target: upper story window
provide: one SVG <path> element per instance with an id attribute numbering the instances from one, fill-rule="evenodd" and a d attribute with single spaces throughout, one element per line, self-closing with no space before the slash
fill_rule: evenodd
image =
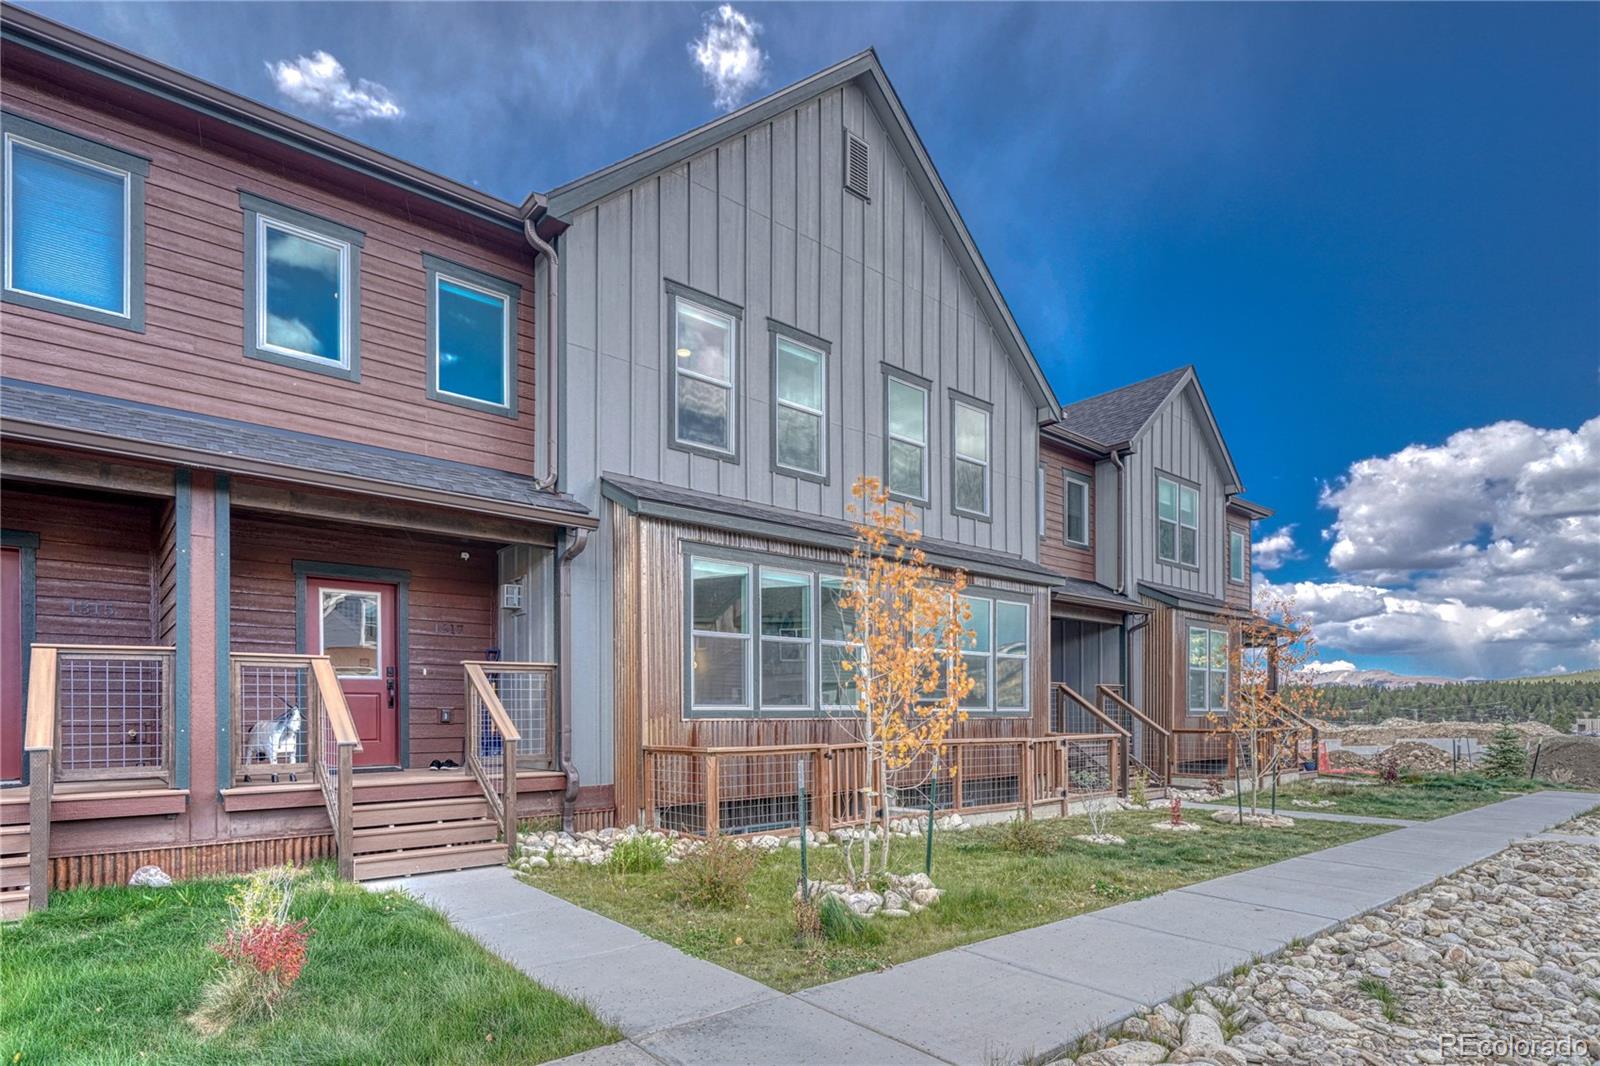
<path id="1" fill-rule="evenodd" d="M 971 611 L 966 626 L 969 632 L 963 656 L 972 688 L 962 702 L 962 707 L 970 711 L 992 711 L 998 713 L 1027 713 L 1027 676 L 1029 639 L 1029 603 L 976 595 L 967 595 L 962 598 Z"/>
<path id="2" fill-rule="evenodd" d="M 929 389 L 927 383 L 886 367 L 885 390 L 885 464 L 887 489 L 894 496 L 918 502 L 926 502 L 928 498 L 927 472 L 928 454 Z"/>
<path id="3" fill-rule="evenodd" d="M 4 252 L 4 300 L 138 332 L 144 329 L 144 183 L 148 170 L 148 160 L 6 112 L 3 116 Z"/>
<path id="4" fill-rule="evenodd" d="M 990 488 L 990 414 L 987 406 L 978 401 L 952 395 L 952 506 L 957 513 L 984 519 L 989 518 Z"/>
<path id="5" fill-rule="evenodd" d="M 1245 533 L 1238 529 L 1230 529 L 1229 577 L 1233 582 L 1248 583 L 1247 561 L 1248 557 L 1248 539 Z"/>
<path id="6" fill-rule="evenodd" d="M 1227 714 L 1229 661 L 1228 642 L 1228 630 L 1191 625 L 1188 629 L 1188 670 L 1187 699 L 1189 714 L 1194 715 L 1210 713 Z"/>
<path id="7" fill-rule="evenodd" d="M 359 377 L 359 257 L 364 235 L 360 231 L 248 193 L 240 193 L 245 222 L 245 355 L 356 381 Z"/>
<path id="8" fill-rule="evenodd" d="M 781 472 L 822 481 L 827 481 L 827 426 L 826 409 L 828 348 L 824 342 L 813 338 L 801 338 L 785 327 L 770 323 L 773 333 L 773 465 Z"/>
<path id="9" fill-rule="evenodd" d="M 674 446 L 736 460 L 738 310 L 715 299 L 669 284 L 672 382 L 671 392 L 671 419 Z"/>
<path id="10" fill-rule="evenodd" d="M 1063 470 L 1064 541 L 1069 545 L 1087 547 L 1090 542 L 1089 509 L 1090 482 L 1083 475 Z"/>
<path id="11" fill-rule="evenodd" d="M 429 357 L 427 391 L 432 399 L 510 417 L 517 415 L 516 320 L 519 285 L 430 255 L 423 256 L 427 274 Z"/>
<path id="12" fill-rule="evenodd" d="M 1198 566 L 1198 525 L 1199 505 L 1197 488 L 1164 476 L 1158 476 L 1158 556 L 1161 560 L 1187 566 Z"/>
<path id="13" fill-rule="evenodd" d="M 1046 534 L 1046 513 L 1047 509 L 1046 492 L 1046 472 L 1044 464 L 1039 464 L 1036 473 L 1036 522 L 1038 535 L 1042 540 Z"/>

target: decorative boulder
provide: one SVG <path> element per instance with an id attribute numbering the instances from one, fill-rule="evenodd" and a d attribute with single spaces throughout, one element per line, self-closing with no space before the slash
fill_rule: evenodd
<path id="1" fill-rule="evenodd" d="M 147 865 L 139 868 L 134 872 L 129 881 L 130 886 L 159 888 L 170 886 L 174 880 L 158 866 L 152 865 Z"/>

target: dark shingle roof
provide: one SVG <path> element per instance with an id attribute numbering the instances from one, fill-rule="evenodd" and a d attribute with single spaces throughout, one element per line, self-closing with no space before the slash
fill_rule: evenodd
<path id="1" fill-rule="evenodd" d="M 132 442 L 197 455 L 196 465 L 293 481 L 307 475 L 328 475 L 353 481 L 423 490 L 442 498 L 457 498 L 463 505 L 474 499 L 583 518 L 579 524 L 592 525 L 586 508 L 572 497 L 539 489 L 532 478 L 503 471 L 388 449 L 23 381 L 0 378 L 0 414 L 10 435 L 31 436 L 28 429 L 66 431 L 88 448 L 98 443 Z M 60 432 L 42 435 L 67 444 Z"/>
<path id="2" fill-rule="evenodd" d="M 1120 444 L 1133 439 L 1171 394 L 1182 377 L 1191 371 L 1192 367 L 1184 366 L 1153 377 L 1070 404 L 1063 408 L 1060 425 L 1071 431 L 1107 445 Z"/>
<path id="3" fill-rule="evenodd" d="M 602 475 L 604 496 L 636 512 L 656 511 L 666 516 L 793 542 L 849 551 L 855 535 L 852 522 L 698 491 L 608 472 Z M 1020 556 L 924 537 L 919 543 L 935 565 L 1040 585 L 1056 585 L 1064 580 L 1060 575 Z"/>
<path id="4" fill-rule="evenodd" d="M 1079 578 L 1063 577 L 1062 584 L 1053 591 L 1057 599 L 1079 604 L 1129 612 L 1148 613 L 1150 609 L 1138 601 L 1119 594 L 1112 589 L 1100 583 Z"/>

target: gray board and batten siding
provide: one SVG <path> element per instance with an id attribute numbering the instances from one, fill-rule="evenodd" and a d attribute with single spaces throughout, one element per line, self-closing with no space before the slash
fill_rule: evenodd
<path id="1" fill-rule="evenodd" d="M 932 382 L 927 408 L 927 506 L 915 508 L 918 525 L 930 538 L 1036 561 L 1037 427 L 1056 404 L 960 225 L 929 185 L 925 165 L 905 150 L 907 134 L 885 102 L 875 59 L 867 70 L 751 122 L 721 126 L 723 137 L 586 203 L 552 192 L 552 208 L 572 203 L 560 241 L 560 486 L 601 515 L 600 477 L 608 472 L 816 516 L 848 519 L 852 483 L 860 473 L 883 477 L 885 372 L 901 370 Z M 669 288 L 691 289 L 739 310 L 735 460 L 672 448 Z M 600 668 L 574 678 L 575 760 L 586 784 L 609 781 L 611 742 L 611 529 L 604 519 L 594 544 L 573 563 L 573 646 L 599 649 Z M 771 320 L 828 341 L 825 481 L 786 474 L 772 463 Z M 950 499 L 950 395 L 953 390 L 990 403 L 990 518 L 958 517 Z M 847 132 L 865 142 L 870 157 L 869 198 L 845 187 Z"/>

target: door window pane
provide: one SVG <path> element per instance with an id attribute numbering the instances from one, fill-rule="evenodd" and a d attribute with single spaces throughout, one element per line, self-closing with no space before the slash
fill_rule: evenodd
<path id="1" fill-rule="evenodd" d="M 347 250 L 344 244 L 321 239 L 263 218 L 258 239 L 263 262 L 257 267 L 260 290 L 256 295 L 262 309 L 263 344 L 283 351 L 342 364 L 345 356 L 342 290 Z"/>
<path id="2" fill-rule="evenodd" d="M 381 598 L 377 592 L 322 589 L 320 595 L 321 639 L 321 653 L 328 656 L 338 677 L 350 678 L 377 678 L 380 670 L 381 618 Z"/>
<path id="3" fill-rule="evenodd" d="M 7 212 L 7 286 L 12 289 L 120 315 L 127 315 L 128 174 L 9 139 L 10 163 L 7 172 L 10 199 Z"/>
<path id="4" fill-rule="evenodd" d="M 486 292 L 440 276 L 437 280 L 437 386 L 440 391 L 497 406 L 508 406 L 509 325 L 507 321 L 508 300 L 502 295 Z"/>

